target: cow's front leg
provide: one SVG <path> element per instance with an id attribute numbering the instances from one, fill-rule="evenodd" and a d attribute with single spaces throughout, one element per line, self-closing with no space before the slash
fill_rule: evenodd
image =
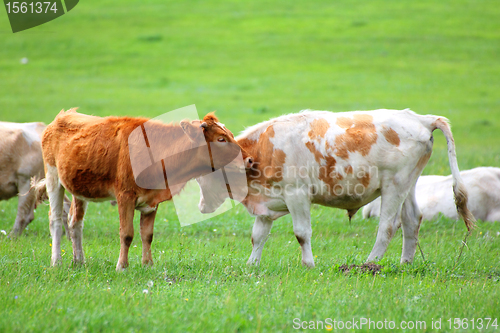
<path id="1" fill-rule="evenodd" d="M 69 214 L 70 218 L 67 232 L 70 236 L 72 244 L 73 250 L 73 262 L 76 264 L 83 264 L 84 260 L 84 254 L 82 245 L 83 231 L 83 220 L 86 209 L 88 204 L 86 201 L 80 200 L 73 196 L 73 201 L 71 205 L 70 212 Z"/>
<path id="2" fill-rule="evenodd" d="M 293 226 L 294 233 L 301 247 L 302 253 L 302 265 L 309 267 L 313 267 L 315 266 L 312 252 L 311 243 L 312 232 L 310 214 L 310 200 L 307 194 L 298 190 L 296 191 L 290 191 L 293 193 L 287 193 L 286 200 L 286 204 L 292 216 Z"/>
<path id="3" fill-rule="evenodd" d="M 268 237 L 270 230 L 272 226 L 273 222 L 269 217 L 263 216 L 257 216 L 253 226 L 252 235 L 252 253 L 247 263 L 248 265 L 253 264 L 258 265 L 260 261 L 264 245 Z"/>
<path id="4" fill-rule="evenodd" d="M 116 268 L 117 271 L 122 271 L 128 267 L 128 256 L 129 248 L 132 242 L 134 235 L 133 219 L 135 206 L 135 197 L 130 194 L 125 193 L 117 197 L 117 201 L 120 219 L 120 253 Z"/>
<path id="5" fill-rule="evenodd" d="M 35 196 L 34 189 L 31 189 L 30 181 L 29 178 L 22 177 L 17 181 L 19 181 L 18 190 L 19 191 L 18 208 L 14 226 L 9 236 L 14 238 L 20 235 L 26 227 L 34 218 Z"/>
<path id="6" fill-rule="evenodd" d="M 153 239 L 154 223 L 155 217 L 158 210 L 154 210 L 154 211 L 147 214 L 141 212 L 140 225 L 140 230 L 142 242 L 142 265 L 153 265 L 152 255 L 151 250 L 151 244 Z"/>

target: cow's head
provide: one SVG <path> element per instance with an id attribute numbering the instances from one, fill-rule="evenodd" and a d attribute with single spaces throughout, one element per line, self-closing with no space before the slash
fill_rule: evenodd
<path id="1" fill-rule="evenodd" d="M 247 177 L 247 172 L 252 166 L 254 162 L 252 157 L 248 156 L 242 160 L 240 159 L 236 159 L 222 169 L 220 173 L 215 173 L 196 178 L 197 181 L 200 188 L 200 201 L 198 207 L 201 213 L 207 214 L 215 212 L 225 201 L 228 198 L 242 202 L 248 194 Z"/>
<path id="2" fill-rule="evenodd" d="M 214 213 L 225 201 L 228 198 L 242 202 L 248 194 L 248 189 L 247 172 L 252 166 L 254 162 L 251 157 L 247 157 L 243 162 L 244 166 L 238 165 L 232 163 L 223 168 L 224 173 L 223 175 L 205 176 L 196 178 L 200 188 L 200 201 L 198 206 L 201 213 Z"/>
<path id="3" fill-rule="evenodd" d="M 247 194 L 246 171 L 252 167 L 253 163 L 253 157 L 237 143 L 232 133 L 222 124 L 218 120 L 212 113 L 208 113 L 204 118 L 200 125 L 204 130 L 205 137 L 210 148 L 210 152 L 213 163 L 214 170 L 222 169 L 221 172 L 196 178 L 201 190 L 201 196 L 199 208 L 202 213 L 211 213 L 221 206 L 228 197 L 237 200 L 242 200 Z M 242 159 L 236 158 L 241 150 Z M 233 148 L 238 147 L 235 155 Z"/>
<path id="4" fill-rule="evenodd" d="M 205 176 L 196 178 L 197 183 L 200 187 L 200 201 L 198 207 L 201 213 L 206 214 L 215 212 L 225 201 L 230 195 L 228 189 L 227 190 L 228 184 L 224 181 L 222 183 L 220 179 L 216 179 L 209 177 Z"/>
<path id="5" fill-rule="evenodd" d="M 249 168 L 252 163 L 252 157 L 244 150 L 239 146 L 231 131 L 224 126 L 213 113 L 208 113 L 201 121 L 197 120 L 193 121 L 182 120 L 180 124 L 185 133 L 192 142 L 198 143 L 203 139 L 207 144 L 210 157 L 210 163 L 214 171 L 234 162 L 235 159 L 241 151 L 242 157 L 245 161 L 245 165 Z"/>
<path id="6" fill-rule="evenodd" d="M 246 180 L 245 171 L 252 167 L 253 162 L 253 158 L 243 149 L 239 145 L 231 132 L 217 118 L 213 113 L 209 113 L 204 117 L 202 121 L 182 121 L 181 126 L 191 141 L 196 142 L 200 140 L 199 134 L 201 128 L 205 140 L 208 146 L 208 151 L 210 158 L 209 162 L 211 167 L 212 173 L 208 173 L 204 172 L 204 175 L 196 179 L 201 189 L 201 200 L 199 206 L 201 213 L 209 213 L 213 212 L 229 197 L 238 199 L 245 196 L 241 194 L 244 188 L 246 196 Z M 239 156 L 240 150 L 242 159 Z"/>

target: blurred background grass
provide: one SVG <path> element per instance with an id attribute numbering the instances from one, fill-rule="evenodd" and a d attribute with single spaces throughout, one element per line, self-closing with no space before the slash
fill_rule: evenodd
<path id="1" fill-rule="evenodd" d="M 236 133 L 246 127 L 271 117 L 308 108 L 335 111 L 364 110 L 380 108 L 410 108 L 418 113 L 443 115 L 451 120 L 456 140 L 460 167 L 467 168 L 482 165 L 500 165 L 500 139 L 500 8 L 497 1 L 335 1 L 249 1 L 117 1 L 82 2 L 71 12 L 47 24 L 15 34 L 11 33 L 6 13 L 0 14 L 0 119 L 6 121 L 42 121 L 49 123 L 60 110 L 80 106 L 80 112 L 102 116 L 111 115 L 154 116 L 195 102 L 200 113 L 216 110 L 222 121 Z M 439 134 L 436 141 L 436 158 L 431 160 L 430 167 L 434 173 L 449 173 L 443 136 Z M 22 57 L 28 58 L 28 64 L 19 63 Z"/>

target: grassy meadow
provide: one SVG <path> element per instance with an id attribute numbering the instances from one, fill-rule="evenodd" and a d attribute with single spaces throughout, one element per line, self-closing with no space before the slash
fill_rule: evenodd
<path id="1" fill-rule="evenodd" d="M 78 106 L 80 112 L 99 116 L 122 115 L 153 117 L 195 103 L 200 115 L 213 110 L 233 133 L 272 117 L 308 108 L 335 111 L 366 110 L 380 108 L 411 109 L 420 114 L 438 114 L 450 119 L 456 143 L 459 166 L 464 170 L 479 166 L 500 166 L 500 7 L 497 1 L 334 1 L 158 1 L 81 1 L 71 12 L 49 23 L 13 35 L 6 14 L 0 9 L 0 120 L 17 122 L 42 121 L 49 124 L 60 110 Z M 152 249 L 155 265 L 151 268 L 140 267 L 141 245 L 136 214 L 136 233 L 130 253 L 130 266 L 125 273 L 114 272 L 119 250 L 118 210 L 107 203 L 90 204 L 85 218 L 84 241 L 86 265 L 72 268 L 71 242 L 63 240 L 63 265 L 50 269 L 51 240 L 48 225 L 48 205 L 37 208 L 35 220 L 16 242 L 0 233 L 0 332 L 189 332 L 294 332 L 294 318 L 313 323 L 330 318 L 343 321 L 369 318 L 374 321 L 395 321 L 397 328 L 379 331 L 499 332 L 500 328 L 472 328 L 470 319 L 500 317 L 500 224 L 479 221 L 457 265 L 456 261 L 466 229 L 462 222 L 442 218 L 422 223 L 419 240 L 426 260 L 417 252 L 413 265 L 400 265 L 401 231 L 391 240 L 380 274 L 343 273 L 338 266 L 364 263 L 374 244 L 378 220 L 363 220 L 359 212 L 349 224 L 345 211 L 316 206 L 312 209 L 314 269 L 303 269 L 290 215 L 275 221 L 259 267 L 245 266 L 251 251 L 250 237 L 253 220 L 241 206 L 207 221 L 181 228 L 172 203 L 163 203 L 157 215 Z M 444 136 L 436 130 L 434 152 L 423 174 L 450 174 Z M 0 202 L 0 229 L 9 232 L 15 220 L 17 199 Z M 426 321 L 426 329 L 401 329 L 401 321 Z M 468 318 L 468 328 L 457 328 L 453 318 Z M 432 328 L 432 322 L 441 319 L 441 328 Z M 367 327 L 344 331 L 370 331 Z"/>

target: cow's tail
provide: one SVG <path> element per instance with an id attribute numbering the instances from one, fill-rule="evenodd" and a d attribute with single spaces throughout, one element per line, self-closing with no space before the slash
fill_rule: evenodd
<path id="1" fill-rule="evenodd" d="M 455 145 L 450 126 L 447 119 L 442 117 L 437 117 L 434 122 L 435 128 L 442 131 L 447 141 L 449 164 L 451 169 L 453 181 L 453 190 L 455 198 L 455 203 L 459 214 L 464 221 L 469 233 L 475 226 L 476 220 L 470 211 L 467 206 L 468 198 L 468 194 L 460 174 L 457 161 L 455 149 Z"/>
<path id="2" fill-rule="evenodd" d="M 31 189 L 33 189 L 35 194 L 36 199 L 35 204 L 36 206 L 48 200 L 48 196 L 46 188 L 46 178 L 44 178 L 40 180 L 36 177 L 32 177 L 31 180 Z"/>

